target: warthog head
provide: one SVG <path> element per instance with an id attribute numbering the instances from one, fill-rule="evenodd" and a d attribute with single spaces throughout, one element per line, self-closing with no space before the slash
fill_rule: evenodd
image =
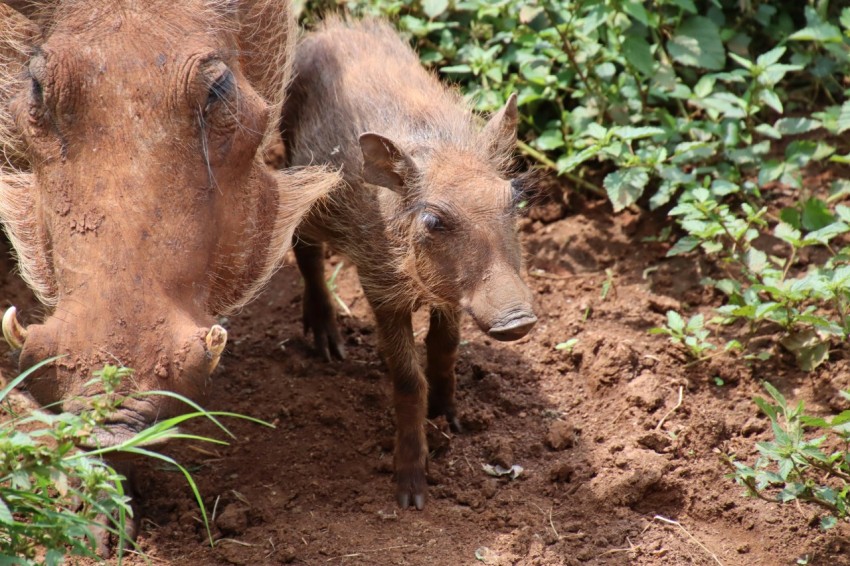
<path id="1" fill-rule="evenodd" d="M 288 75 L 295 25 L 286 1 L 162 0 L 65 0 L 40 3 L 0 4 L 0 136 L 5 164 L 0 173 L 0 216 L 17 254 L 22 275 L 53 313 L 41 323 L 23 326 L 12 308 L 2 320 L 5 338 L 20 349 L 22 369 L 54 355 L 65 355 L 29 382 L 30 393 L 43 404 L 61 401 L 65 410 L 79 411 L 99 388 L 90 384 L 92 372 L 108 362 L 136 369 L 132 382 L 122 384 L 121 393 L 165 389 L 192 397 L 199 394 L 225 347 L 228 335 L 212 316 L 233 311 L 250 300 L 278 266 L 301 216 L 337 182 L 337 175 L 318 170 L 270 173 L 260 158 L 275 128 Z M 165 397 L 125 401 L 98 440 L 105 445 L 116 442 L 180 409 Z"/>

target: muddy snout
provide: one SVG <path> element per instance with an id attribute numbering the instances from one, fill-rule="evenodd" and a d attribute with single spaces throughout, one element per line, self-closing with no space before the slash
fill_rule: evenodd
<path id="1" fill-rule="evenodd" d="M 12 307 L 3 320 L 4 336 L 13 348 L 21 348 L 19 363 L 22 370 L 56 355 L 63 356 L 29 378 L 25 384 L 35 400 L 44 405 L 61 402 L 61 410 L 78 412 L 86 406 L 88 399 L 102 392 L 102 386 L 92 381 L 93 373 L 107 364 L 127 366 L 135 371 L 122 381 L 116 393 L 122 396 L 153 390 L 167 390 L 192 398 L 200 394 L 209 376 L 218 364 L 227 343 L 227 331 L 219 325 L 199 326 L 200 320 L 188 316 L 156 317 L 155 322 L 136 320 L 131 324 L 110 321 L 85 319 L 79 312 L 73 317 L 66 310 L 56 309 L 64 316 L 51 316 L 43 324 L 21 325 Z M 100 444 L 118 442 L 162 419 L 185 410 L 178 401 L 164 396 L 127 398 L 105 425 Z M 129 329 L 152 327 L 152 331 L 143 334 Z"/>
<path id="2" fill-rule="evenodd" d="M 537 323 L 537 318 L 530 308 L 511 311 L 501 319 L 496 321 L 486 332 L 488 336 L 500 341 L 512 341 L 517 340 L 525 336 L 533 327 Z"/>

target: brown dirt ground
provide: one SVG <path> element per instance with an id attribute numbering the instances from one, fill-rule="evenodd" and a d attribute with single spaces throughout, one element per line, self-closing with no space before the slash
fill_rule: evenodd
<path id="1" fill-rule="evenodd" d="M 244 413 L 274 423 L 275 430 L 235 420 L 228 423 L 238 439 L 223 447 L 196 443 L 169 446 L 165 451 L 190 467 L 214 522 L 215 548 L 209 546 L 192 493 L 179 473 L 147 461 L 140 469 L 142 529 L 139 544 L 154 564 L 196 565 L 200 564 L 527 565 L 589 564 L 684 565 L 782 565 L 808 556 L 808 564 L 850 564 L 847 524 L 821 533 L 814 509 L 794 505 L 778 506 L 746 498 L 730 479 L 718 454 L 732 451 L 751 463 L 755 457 L 754 441 L 767 438 L 769 425 L 750 400 L 767 378 L 789 397 L 805 399 L 815 414 L 848 408 L 837 391 L 850 388 L 850 364 L 845 353 L 834 352 L 833 361 L 812 374 L 799 373 L 786 353 L 755 365 L 723 356 L 689 368 L 685 355 L 663 337 L 648 335 L 670 308 L 708 312 L 718 298 L 698 282 L 714 268 L 687 258 L 665 259 L 669 243 L 645 243 L 642 238 L 658 234 L 662 218 L 628 212 L 613 216 L 608 205 L 572 197 L 569 203 L 540 206 L 524 221 L 523 234 L 541 321 L 529 336 L 513 344 L 493 343 L 467 322 L 460 356 L 458 398 L 466 433 L 451 435 L 445 422 L 431 423 L 430 499 L 425 511 L 399 511 L 394 504 L 391 469 L 393 425 L 388 382 L 375 348 L 374 323 L 353 270 L 346 265 L 338 278 L 339 294 L 354 314 L 341 320 L 349 356 L 345 362 L 323 363 L 301 335 L 299 275 L 294 267 L 282 268 L 260 298 L 226 322 L 231 338 L 223 362 L 210 381 L 206 408 Z M 15 275 L 2 275 L 2 297 L 32 317 L 39 306 Z M 486 463 L 525 468 L 518 480 L 494 479 L 481 470 Z M 570 337 L 579 339 L 572 354 L 553 348 Z M 214 427 L 200 422 L 189 427 L 193 432 L 216 435 Z M 600 295 L 609 268 L 614 286 L 605 298 Z M 0 274 L 10 274 L 11 264 L 3 252 Z M 13 359 L 4 355 L 2 370 L 12 372 Z M 425 331 L 426 319 L 421 315 L 415 327 Z M 125 564 L 144 564 L 134 556 Z"/>

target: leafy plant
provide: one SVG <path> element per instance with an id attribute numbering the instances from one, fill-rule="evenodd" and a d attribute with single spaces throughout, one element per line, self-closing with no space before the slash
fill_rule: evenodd
<path id="1" fill-rule="evenodd" d="M 714 182 L 710 187 L 692 190 L 670 213 L 688 234 L 677 242 L 667 255 L 688 253 L 699 247 L 709 256 L 717 258 L 728 276 L 719 280 L 704 280 L 726 294 L 726 304 L 717 309 L 720 316 L 718 321 L 727 324 L 738 321 L 745 321 L 749 338 L 766 326 L 777 326 L 784 332 L 780 342 L 796 355 L 800 366 L 807 370 L 813 369 L 828 358 L 830 338 L 845 339 L 850 331 L 847 318 L 850 296 L 850 248 L 833 249 L 830 242 L 850 231 L 850 208 L 839 204 L 834 215 L 829 213 L 819 199 L 808 200 L 798 218 L 784 210 L 784 216 L 797 226 L 780 222 L 773 228 L 773 236 L 786 245 L 784 254 L 769 254 L 754 245 L 767 226 L 767 207 L 756 209 L 748 203 L 741 204 L 739 213 L 735 214 L 729 205 L 719 203 L 712 190 L 719 187 Z M 793 277 L 791 269 L 802 249 L 824 246 L 832 256 L 821 265 L 814 265 L 805 273 Z M 814 228 L 803 236 L 803 226 Z"/>
<path id="2" fill-rule="evenodd" d="M 826 512 L 820 519 L 821 528 L 828 529 L 847 517 L 847 499 L 850 492 L 850 410 L 842 412 L 829 420 L 807 415 L 802 400 L 795 406 L 790 406 L 783 395 L 766 381 L 764 385 L 772 401 L 757 397 L 753 399 L 763 413 L 770 418 L 773 441 L 756 443 L 760 456 L 752 467 L 736 460 L 734 454 L 725 458 L 734 471 L 731 477 L 746 488 L 748 494 L 770 502 L 785 503 L 795 500 L 816 505 Z M 850 400 L 850 394 L 842 392 L 844 398 Z"/>
<path id="3" fill-rule="evenodd" d="M 703 314 L 694 315 L 686 322 L 678 312 L 671 310 L 666 313 L 668 323 L 663 327 L 658 327 L 650 330 L 650 334 L 662 334 L 670 337 L 671 342 L 682 345 L 695 360 L 702 360 L 708 351 L 715 350 L 716 346 L 708 340 L 709 332 L 705 327 Z"/>
<path id="4" fill-rule="evenodd" d="M 206 417 L 231 436 L 218 420 L 218 416 L 231 416 L 266 424 L 252 418 L 225 412 L 207 412 L 191 401 L 177 394 L 161 391 L 139 393 L 135 396 L 165 395 L 187 403 L 194 410 L 187 414 L 157 423 L 118 445 L 83 452 L 75 447 L 83 441 L 88 445 L 95 441 L 93 435 L 125 399 L 115 393 L 121 381 L 130 377 L 132 369 L 107 365 L 95 373 L 91 384 L 101 384 L 105 393 L 91 398 L 88 409 L 77 415 L 67 413 L 51 414 L 37 409 L 18 416 L 4 410 L 9 418 L 0 423 L 0 564 L 61 564 L 66 555 L 96 558 L 96 529 L 103 528 L 117 537 L 119 556 L 130 543 L 125 534 L 126 521 L 132 510 L 122 487 L 123 477 L 99 457 L 122 453 L 145 456 L 168 462 L 183 473 L 195 496 L 209 535 L 206 512 L 199 492 L 190 473 L 172 458 L 148 449 L 145 445 L 181 438 L 224 444 L 220 440 L 179 432 L 178 425 L 196 417 Z M 36 370 L 57 358 L 51 358 L 22 373 L 0 391 L 1 404 L 12 390 Z"/>

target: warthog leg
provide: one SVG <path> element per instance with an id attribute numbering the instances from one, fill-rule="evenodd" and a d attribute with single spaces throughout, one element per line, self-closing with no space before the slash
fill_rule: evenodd
<path id="1" fill-rule="evenodd" d="M 326 361 L 331 361 L 332 357 L 341 360 L 345 358 L 345 351 L 337 324 L 331 295 L 327 287 L 324 276 L 324 244 L 306 242 L 300 238 L 295 237 L 294 247 L 297 263 L 305 281 L 304 292 L 302 303 L 304 333 L 313 332 L 315 348 Z"/>
<path id="2" fill-rule="evenodd" d="M 461 314 L 458 309 L 431 308 L 430 325 L 426 339 L 427 357 L 427 368 L 426 372 L 429 386 L 428 409 L 428 418 L 434 418 L 441 415 L 445 416 L 452 430 L 461 433 L 461 426 L 457 414 L 455 403 L 455 388 L 456 384 L 455 367 L 460 339 L 460 320 Z"/>

